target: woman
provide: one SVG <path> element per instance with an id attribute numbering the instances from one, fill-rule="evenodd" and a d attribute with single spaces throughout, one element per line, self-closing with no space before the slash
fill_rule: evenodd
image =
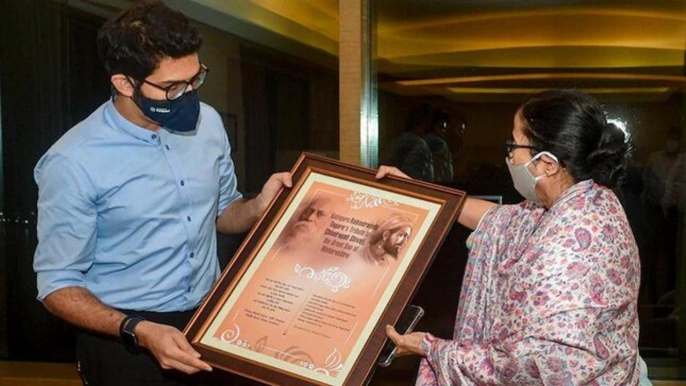
<path id="1" fill-rule="evenodd" d="M 423 357 L 416 385 L 572 385 L 583 384 L 612 385 L 637 385 L 646 367 L 638 356 L 638 336 L 637 297 L 640 281 L 640 268 L 638 250 L 623 209 L 611 190 L 621 178 L 627 162 L 628 145 L 622 131 L 607 122 L 599 103 L 579 91 L 547 91 L 525 102 L 515 115 L 512 137 L 506 144 L 508 166 L 516 189 L 527 200 L 517 205 L 501 205 L 468 198 L 457 222 L 474 230 L 467 242 L 471 249 L 460 298 L 453 340 L 442 340 L 422 331 L 400 336 L 390 325 L 386 332 L 397 346 L 399 355 L 417 354 Z M 395 168 L 382 166 L 377 176 L 404 175 Z"/>

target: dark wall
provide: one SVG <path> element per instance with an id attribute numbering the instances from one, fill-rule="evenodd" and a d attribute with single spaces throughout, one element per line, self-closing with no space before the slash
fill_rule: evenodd
<path id="1" fill-rule="evenodd" d="M 73 329 L 49 314 L 36 299 L 37 291 L 32 265 L 32 259 L 36 244 L 35 220 L 37 189 L 33 179 L 33 167 L 41 156 L 70 126 L 86 117 L 93 109 L 105 101 L 109 94 L 109 83 L 98 60 L 95 48 L 95 34 L 102 20 L 76 11 L 56 2 L 41 0 L 26 0 L 21 2 L 5 1 L 0 14 L 0 88 L 2 107 L 2 192 L 0 224 L 2 240 L 0 252 L 0 293 L 0 336 L 2 357 L 14 360 L 72 360 Z"/>
<path id="2" fill-rule="evenodd" d="M 331 70 L 303 63 L 301 59 L 293 58 L 283 54 L 272 53 L 258 47 L 243 45 L 241 49 L 241 73 L 243 88 L 243 100 L 245 113 L 246 159 L 246 194 L 258 193 L 269 176 L 276 171 L 288 170 L 294 163 L 278 164 L 277 155 L 281 153 L 299 154 L 302 150 L 338 152 L 339 135 L 338 124 L 338 74 Z"/>

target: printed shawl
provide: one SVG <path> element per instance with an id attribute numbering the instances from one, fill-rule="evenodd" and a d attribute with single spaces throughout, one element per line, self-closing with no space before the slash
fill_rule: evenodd
<path id="1" fill-rule="evenodd" d="M 428 335 L 423 344 L 427 353 L 420 366 L 417 385 L 637 385 L 639 381 L 637 297 L 640 281 L 640 265 L 637 247 L 623 209 L 613 191 L 587 180 L 568 189 L 549 210 L 528 202 L 517 205 L 498 206 L 487 213 L 470 237 L 472 246 L 460 297 L 453 340 L 438 339 Z"/>

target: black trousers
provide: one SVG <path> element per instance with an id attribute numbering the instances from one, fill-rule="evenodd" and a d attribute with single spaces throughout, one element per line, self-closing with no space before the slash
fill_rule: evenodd
<path id="1" fill-rule="evenodd" d="M 200 385 L 204 386 L 227 385 L 261 385 L 261 384 L 221 370 L 215 367 L 211 373 L 203 371 L 193 375 L 189 375 L 173 370 L 163 370 L 153 355 L 144 349 L 132 350 L 126 347 L 119 339 L 86 331 L 81 331 L 77 334 L 76 355 L 78 370 L 84 385 L 93 386 L 173 386 Z M 170 325 L 182 330 L 193 315 L 193 311 L 161 313 L 119 310 L 127 314 L 134 313 L 142 316 L 150 321 Z"/>

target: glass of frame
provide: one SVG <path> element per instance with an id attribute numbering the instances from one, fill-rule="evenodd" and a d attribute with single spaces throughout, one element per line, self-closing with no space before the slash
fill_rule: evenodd
<path id="1" fill-rule="evenodd" d="M 464 192 L 440 186 L 389 176 L 377 181 L 376 171 L 310 154 L 303 153 L 292 169 L 294 187 L 282 190 L 252 230 L 213 289 L 187 326 L 185 334 L 204 360 L 219 368 L 270 384 L 287 385 L 362 385 L 371 377 L 386 338 L 384 325 L 395 323 L 410 300 L 461 209 L 465 196 Z"/>

